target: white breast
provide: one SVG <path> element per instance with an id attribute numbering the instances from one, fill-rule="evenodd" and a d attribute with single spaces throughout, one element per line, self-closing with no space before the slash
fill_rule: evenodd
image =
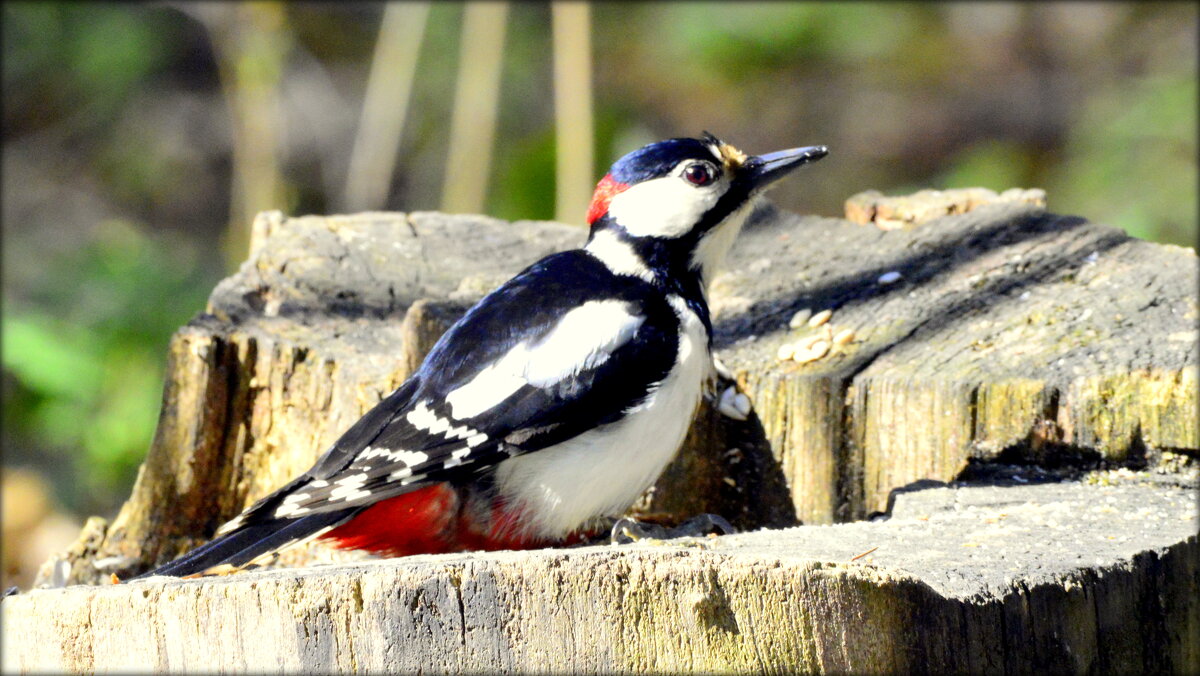
<path id="1" fill-rule="evenodd" d="M 705 328 L 697 315 L 677 296 L 668 297 L 680 321 L 680 340 L 675 366 L 645 402 L 618 421 L 584 433 L 553 447 L 504 461 L 497 467 L 496 484 L 499 493 L 511 504 L 520 506 L 529 519 L 525 524 L 530 535 L 552 538 L 565 536 L 596 516 L 618 516 L 656 479 L 678 450 L 695 413 L 703 382 L 712 366 Z"/>

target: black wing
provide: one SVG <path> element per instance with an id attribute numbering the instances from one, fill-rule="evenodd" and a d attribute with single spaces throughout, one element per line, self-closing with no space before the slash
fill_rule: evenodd
<path id="1" fill-rule="evenodd" d="M 259 557 L 337 527 L 373 503 L 408 492 L 430 483 L 454 479 L 493 465 L 509 457 L 541 449 L 617 419 L 642 401 L 668 373 L 678 350 L 679 321 L 663 294 L 639 279 L 615 276 L 589 254 L 579 250 L 544 258 L 483 299 L 441 337 L 416 374 L 354 424 L 311 469 L 218 529 L 219 538 L 148 574 L 187 575 L 225 564 L 239 568 Z"/>
<path id="2" fill-rule="evenodd" d="M 589 254 L 574 250 L 543 259 L 483 299 L 439 340 L 413 378 L 354 425 L 308 473 L 309 480 L 298 485 L 276 508 L 276 516 L 300 516 L 371 503 L 486 467 L 518 454 L 539 450 L 621 417 L 627 409 L 640 403 L 668 373 L 678 348 L 679 320 L 663 295 L 641 280 L 613 275 Z"/>

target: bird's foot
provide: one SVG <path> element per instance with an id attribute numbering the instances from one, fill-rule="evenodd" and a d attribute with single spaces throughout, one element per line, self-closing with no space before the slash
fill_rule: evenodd
<path id="1" fill-rule="evenodd" d="M 738 531 L 725 519 L 719 515 L 704 513 L 688 519 L 674 528 L 668 528 L 655 523 L 644 522 L 626 517 L 617 520 L 612 527 L 610 538 L 611 544 L 625 544 L 644 541 L 657 542 L 664 540 L 686 537 L 699 537 L 734 534 Z"/>

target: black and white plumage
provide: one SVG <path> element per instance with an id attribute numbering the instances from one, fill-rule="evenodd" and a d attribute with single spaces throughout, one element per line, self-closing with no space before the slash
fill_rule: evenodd
<path id="1" fill-rule="evenodd" d="M 592 229 L 585 247 L 543 258 L 482 299 L 440 339 L 413 376 L 351 427 L 311 469 L 219 529 L 216 539 L 153 573 L 184 576 L 226 566 L 239 567 L 296 542 L 320 536 L 338 545 L 395 554 L 536 546 L 562 541 L 599 517 L 619 515 L 654 481 L 681 445 L 712 367 L 705 282 L 732 243 L 759 193 L 776 178 L 827 153 L 819 145 L 750 158 L 709 135 L 696 139 L 673 139 L 647 146 L 620 159 L 599 184 L 588 217 Z"/>

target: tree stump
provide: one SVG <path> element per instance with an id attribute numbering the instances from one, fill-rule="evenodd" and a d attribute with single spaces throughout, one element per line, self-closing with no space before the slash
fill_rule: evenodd
<path id="1" fill-rule="evenodd" d="M 1200 661 L 1200 597 L 1195 593 L 1199 558 L 1193 493 L 1153 484 L 1147 476 L 1116 476 L 1105 486 L 1076 483 L 950 486 L 899 494 L 889 521 L 800 527 L 670 543 L 430 556 L 262 571 L 194 580 L 155 578 L 130 584 L 33 591 L 3 601 L 4 671 L 14 672 L 487 673 L 863 672 L 1056 673 L 1194 672 Z"/>
<path id="2" fill-rule="evenodd" d="M 1176 639 L 1196 636 L 1200 614 L 1194 601 L 1153 605 L 1147 599 L 1166 590 L 1197 592 L 1195 503 L 1177 484 L 1191 485 L 1199 452 L 1197 259 L 1193 250 L 1139 242 L 1114 229 L 1046 211 L 1041 191 L 922 191 L 900 200 L 866 192 L 847 201 L 848 220 L 795 216 L 766 205 L 755 214 L 710 293 L 717 354 L 729 370 L 712 399 L 734 385 L 754 403 L 747 420 L 730 419 L 704 403 L 684 449 L 634 511 L 679 520 L 703 511 L 721 513 L 742 529 L 779 528 L 700 544 L 698 549 L 608 548 L 432 557 L 349 565 L 355 557 L 312 546 L 285 554 L 283 565 L 338 561 L 344 566 L 243 573 L 231 579 L 35 592 L 4 601 L 6 663 L 22 668 L 254 669 L 269 662 L 258 639 L 241 649 L 232 627 L 272 622 L 313 639 L 294 651 L 294 670 L 389 668 L 654 670 L 915 668 L 925 664 L 960 670 L 1109 669 L 1131 664 L 1200 669 L 1197 653 Z M 209 538 L 218 525 L 307 467 L 354 420 L 404 380 L 444 330 L 488 290 L 547 253 L 582 245 L 584 231 L 560 224 L 423 213 L 290 218 L 270 212 L 256 220 L 250 260 L 214 290 L 206 310 L 172 338 L 159 428 L 129 500 L 111 524 L 94 517 L 71 549 L 43 568 L 42 583 L 93 584 L 142 572 Z M 962 487 L 915 491 L 930 482 L 983 481 L 975 489 L 1014 506 L 1041 500 L 1024 482 L 1070 477 L 1077 483 L 1037 485 L 1036 490 L 1069 491 L 1079 509 L 1094 505 L 1102 488 L 1077 481 L 1098 464 L 1142 472 L 1123 497 L 1184 507 L 1135 548 L 1091 557 L 1103 537 L 1130 537 L 1120 504 L 1090 521 L 1055 515 L 1081 551 L 1040 578 L 1040 558 L 1014 558 L 1004 582 L 952 590 L 936 581 L 962 575 L 959 545 L 903 524 L 895 509 L 924 495 L 977 495 Z M 817 533 L 838 534 L 859 553 L 884 540 L 895 548 L 942 553 L 929 569 L 846 561 L 847 550 L 808 546 Z M 101 634 L 123 642 L 120 611 L 152 614 L 158 644 L 100 649 Z M 1112 633 L 1161 631 L 1173 633 L 1135 654 L 1110 654 Z M 1003 515 L 987 523 L 942 506 L 985 539 L 1007 532 Z M 586 623 L 581 612 L 595 602 L 618 606 Z M 621 581 L 589 573 L 596 590 L 563 577 L 594 569 Z M 543 617 L 537 629 L 522 630 L 523 613 Z M 417 635 L 433 641 L 410 651 L 403 642 Z M 663 619 L 689 619 L 681 637 Z M 1021 645 L 1033 645 L 1050 657 L 1023 656 Z M 846 524 L 890 512 L 890 521 Z M 1069 610 L 1082 626 L 1050 617 Z M 216 619 L 195 624 L 199 607 Z M 203 636 L 222 645 L 205 653 Z M 1140 616 L 1109 614 L 1131 606 Z"/>

